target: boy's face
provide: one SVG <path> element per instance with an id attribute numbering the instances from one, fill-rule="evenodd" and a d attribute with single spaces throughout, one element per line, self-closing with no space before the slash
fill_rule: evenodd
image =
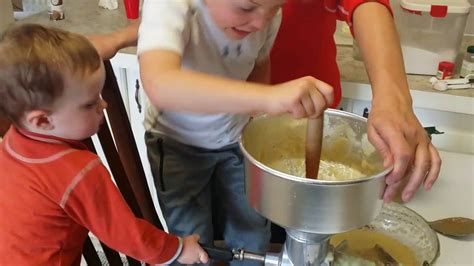
<path id="1" fill-rule="evenodd" d="M 223 30 L 227 37 L 234 40 L 240 40 L 252 33 L 260 30 L 265 27 L 268 23 L 275 15 L 281 6 L 284 4 L 285 0 L 205 0 L 211 16 L 218 27 Z"/>
<path id="2" fill-rule="evenodd" d="M 106 108 L 107 104 L 100 96 L 105 80 L 105 71 L 102 63 L 101 67 L 93 73 L 82 78 L 75 77 L 70 75 L 65 76 L 64 86 L 65 88 L 62 96 L 56 100 L 49 115 L 50 122 L 52 125 L 52 129 L 47 134 L 53 135 L 58 137 L 75 140 L 82 140 L 95 134 L 98 130 L 100 125 L 103 121 L 104 117 L 103 110 Z"/>

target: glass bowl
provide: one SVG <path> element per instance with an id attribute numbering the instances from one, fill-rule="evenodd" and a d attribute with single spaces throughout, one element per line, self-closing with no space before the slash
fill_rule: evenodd
<path id="1" fill-rule="evenodd" d="M 436 232 L 432 229 L 424 218 L 414 211 L 405 206 L 396 203 L 384 204 L 384 206 L 378 216 L 369 224 L 360 229 L 335 235 L 331 240 L 332 244 L 340 245 L 343 239 L 347 239 L 348 248 L 348 252 L 356 252 L 356 257 L 360 256 L 362 250 L 373 249 L 373 244 L 378 244 L 387 252 L 395 258 L 399 257 L 412 258 L 408 261 L 415 261 L 420 265 L 431 265 L 439 255 L 440 244 Z M 409 256 L 403 256 L 408 253 L 412 254 Z"/>
<path id="2" fill-rule="evenodd" d="M 429 225 L 423 217 L 411 209 L 403 205 L 393 202 L 392 203 L 384 205 L 380 213 L 373 222 L 370 223 L 368 227 L 373 226 L 374 229 L 397 240 L 411 249 L 414 253 L 418 261 L 422 263 L 427 262 L 431 265 L 439 255 L 440 246 L 438 237 L 436 233 Z"/>

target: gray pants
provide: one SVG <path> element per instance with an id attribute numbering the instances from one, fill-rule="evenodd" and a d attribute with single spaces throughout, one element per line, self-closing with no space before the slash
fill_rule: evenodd
<path id="1" fill-rule="evenodd" d="M 248 251 L 262 253 L 266 253 L 270 237 L 270 222 L 253 210 L 246 199 L 243 156 L 237 143 L 219 149 L 211 150 L 182 144 L 164 135 L 147 132 L 145 136 L 150 163 L 161 207 L 170 232 L 180 236 L 185 236 L 195 233 L 200 235 L 200 242 L 209 245 L 213 243 L 212 209 L 217 210 L 222 222 L 219 226 L 222 230 L 225 241 L 229 248 L 242 248 Z M 232 262 L 231 265 L 262 265 L 255 262 Z"/>

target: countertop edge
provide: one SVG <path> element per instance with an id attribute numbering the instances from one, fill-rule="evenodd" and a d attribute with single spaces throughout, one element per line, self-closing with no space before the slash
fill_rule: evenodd
<path id="1" fill-rule="evenodd" d="M 436 110 L 453 112 L 465 114 L 474 115 L 474 98 L 472 97 L 436 93 L 436 91 L 431 92 L 422 90 L 411 89 L 410 91 L 413 99 L 413 106 L 421 108 L 435 109 Z M 342 81 L 342 94 L 344 98 L 367 101 L 371 101 L 372 97 L 371 85 L 363 83 L 351 82 Z"/>

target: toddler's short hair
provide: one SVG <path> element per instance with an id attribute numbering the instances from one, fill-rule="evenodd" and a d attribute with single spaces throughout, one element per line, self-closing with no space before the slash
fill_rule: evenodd
<path id="1" fill-rule="evenodd" d="M 13 124 L 20 125 L 20 120 L 27 111 L 51 107 L 55 100 L 63 94 L 65 73 L 81 78 L 97 70 L 101 64 L 100 56 L 91 43 L 83 36 L 58 29 L 34 24 L 23 24 L 8 29 L 0 38 L 0 115 L 5 115 Z"/>

